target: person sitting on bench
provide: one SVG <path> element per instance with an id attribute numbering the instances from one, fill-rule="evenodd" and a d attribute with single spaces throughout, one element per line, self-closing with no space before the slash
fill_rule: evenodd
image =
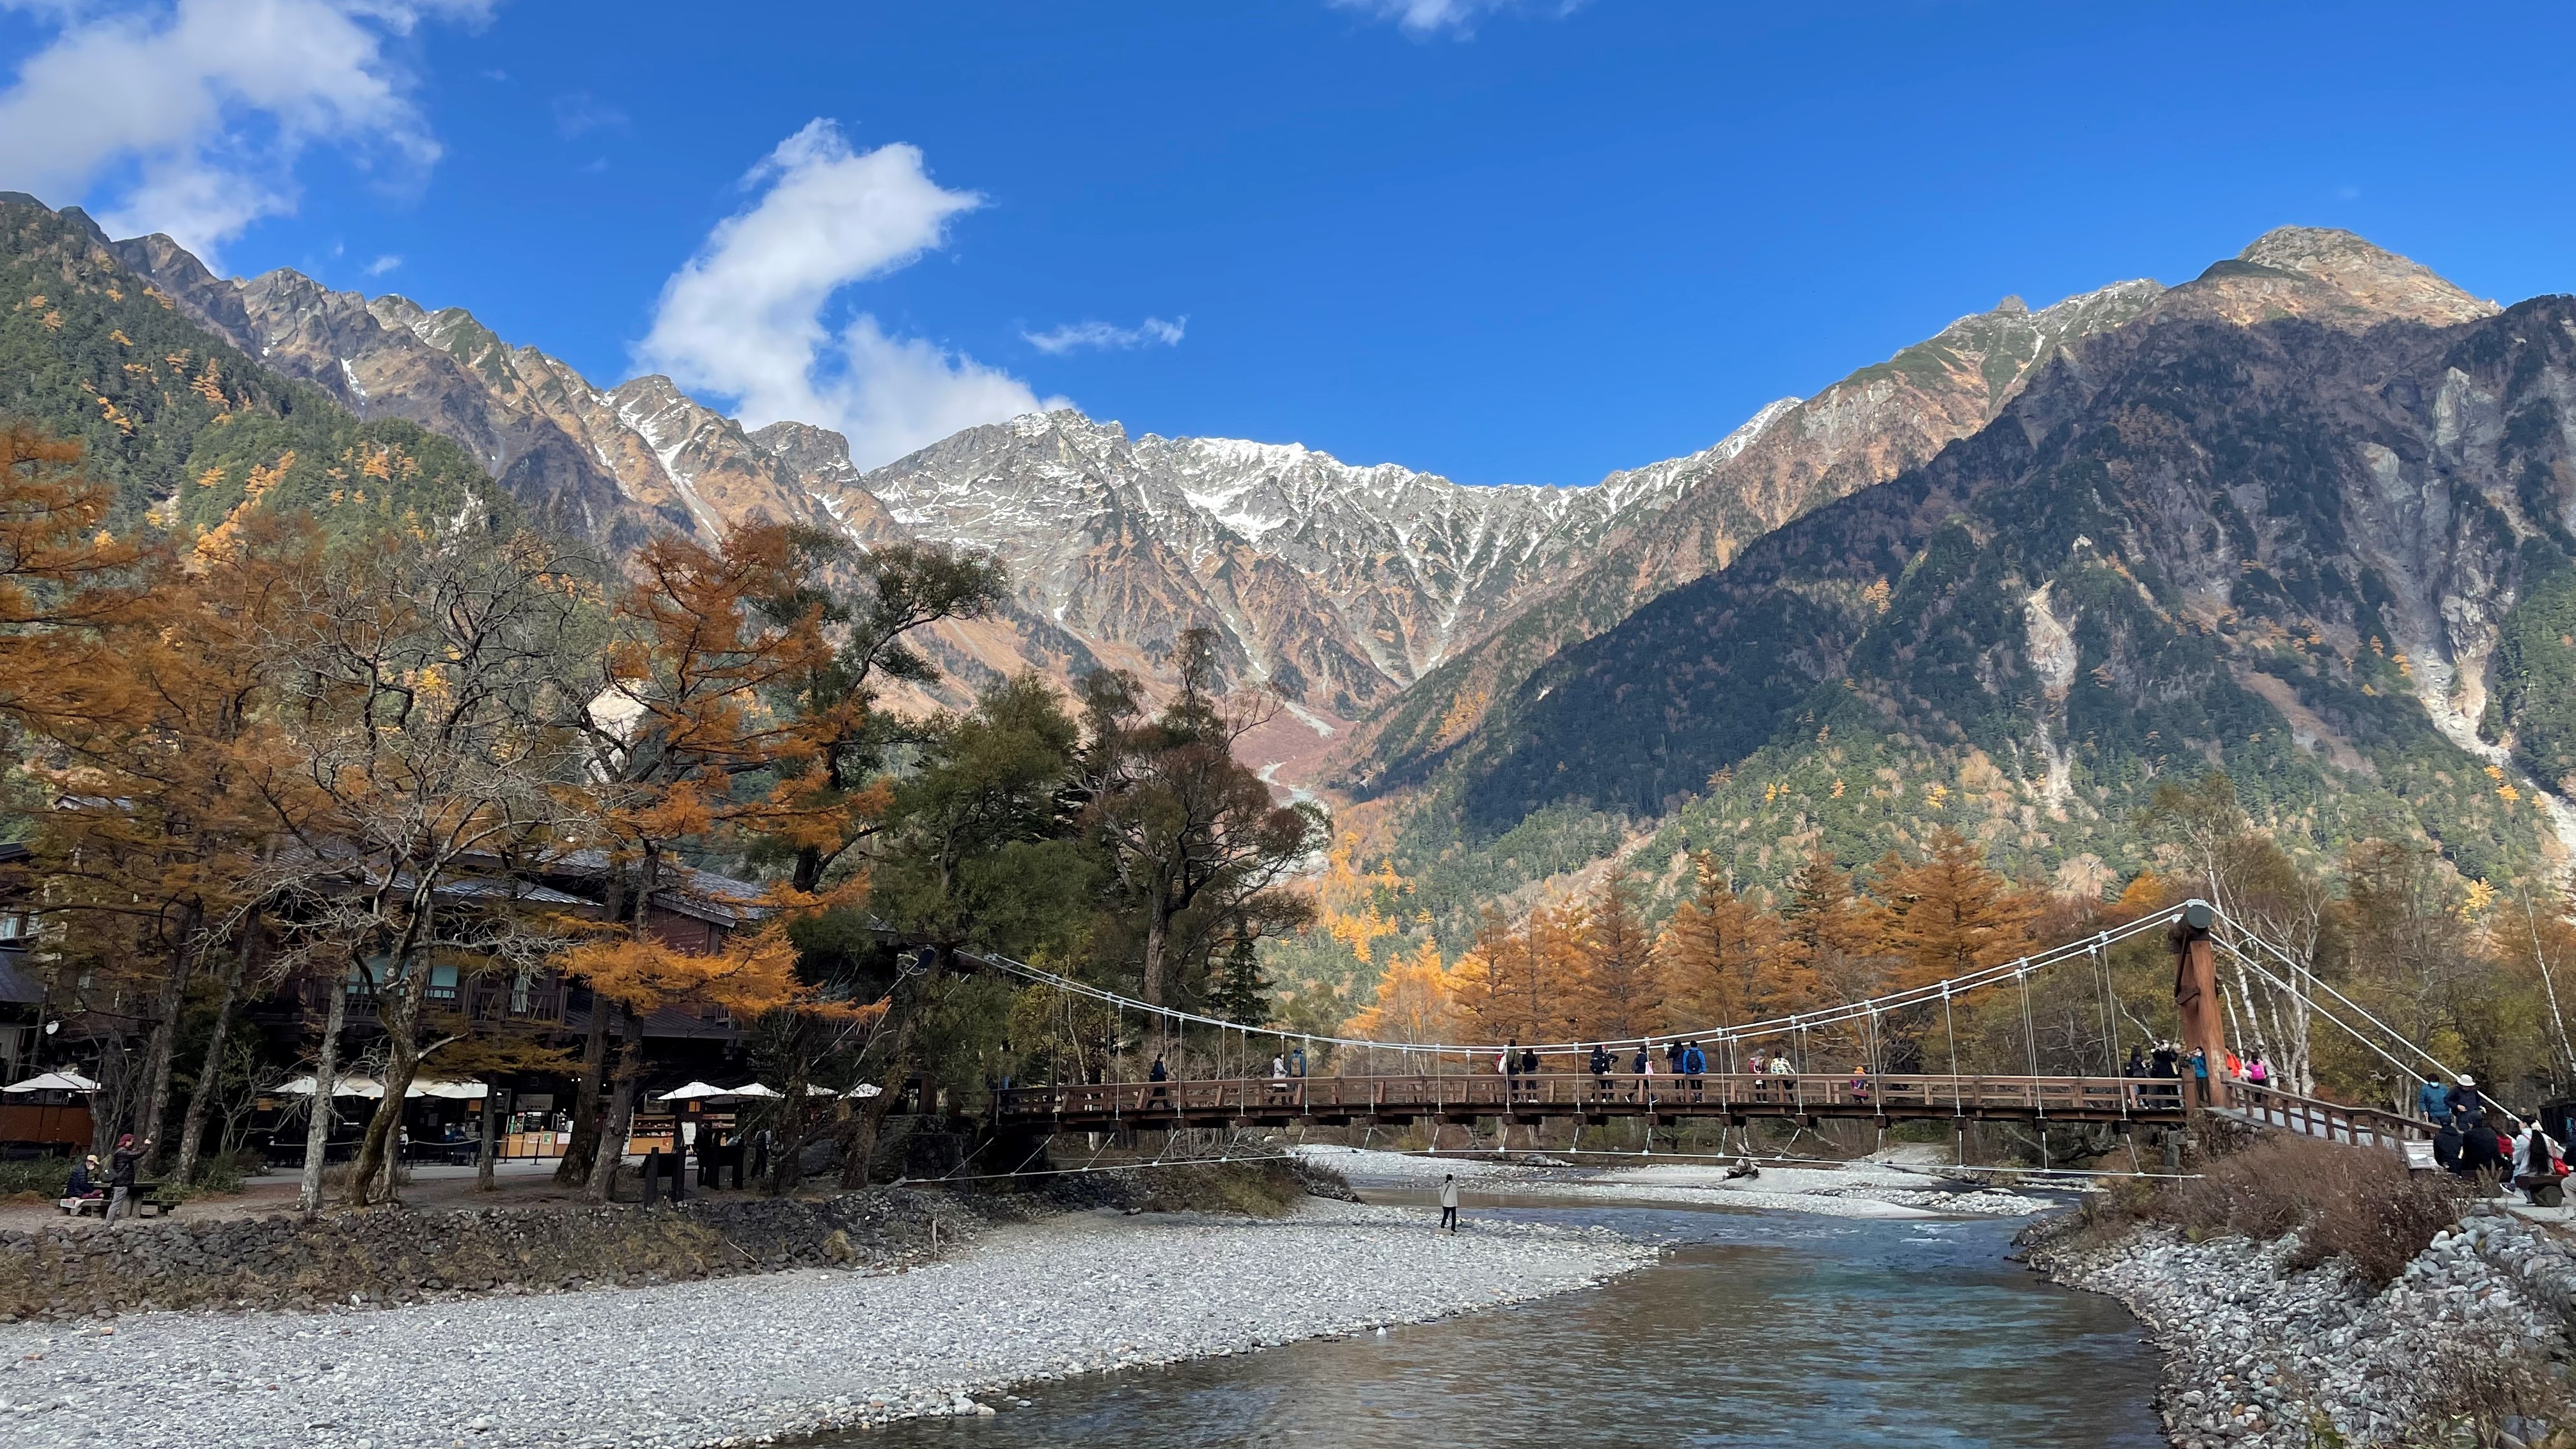
<path id="1" fill-rule="evenodd" d="M 75 1164 L 69 1176 L 60 1206 L 62 1210 L 75 1216 L 93 1209 L 103 1211 L 106 1199 L 105 1189 L 97 1181 L 99 1159 L 94 1155 L 88 1155 Z"/>

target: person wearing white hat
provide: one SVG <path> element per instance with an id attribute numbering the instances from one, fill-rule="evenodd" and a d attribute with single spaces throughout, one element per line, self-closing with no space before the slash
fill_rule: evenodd
<path id="1" fill-rule="evenodd" d="M 2482 1099 L 2472 1075 L 2464 1072 L 2457 1076 L 2455 1085 L 2448 1094 L 2447 1105 L 2452 1114 L 2474 1114 L 2482 1111 Z"/>

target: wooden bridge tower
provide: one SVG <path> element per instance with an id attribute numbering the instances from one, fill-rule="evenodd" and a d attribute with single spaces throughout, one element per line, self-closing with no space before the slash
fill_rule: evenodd
<path id="1" fill-rule="evenodd" d="M 2200 1106 L 2221 1107 L 2228 1105 L 2225 1065 L 2227 1051 L 2224 1024 L 2224 1006 L 2220 997 L 2210 933 L 2216 916 L 2212 907 L 2202 900 L 2189 901 L 2167 936 L 2176 957 L 2175 994 L 2185 1052 L 2200 1051 L 2207 1068 L 2207 1093 Z M 2192 1076 L 2187 1059 L 2181 1072 L 2188 1084 Z"/>

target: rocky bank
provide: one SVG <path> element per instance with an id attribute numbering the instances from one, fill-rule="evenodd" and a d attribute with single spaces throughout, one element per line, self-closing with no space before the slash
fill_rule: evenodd
<path id="1" fill-rule="evenodd" d="M 2166 1227 L 2140 1228 L 2107 1243 L 2082 1243 L 2061 1222 L 2033 1230 L 2030 1263 L 2061 1283 L 2117 1297 L 2146 1325 L 2166 1358 L 2157 1407 L 2178 1449 L 2306 1449 L 2319 1444 L 2366 1445 L 2439 1443 L 2472 1406 L 2507 1438 L 2483 1441 L 2526 1446 L 2576 1444 L 2562 1377 L 2576 1320 L 2576 1254 L 2560 1235 L 2481 1205 L 2422 1252 L 2384 1289 L 2361 1280 L 2341 1261 L 2294 1270 L 2295 1238 L 2265 1244 L 2234 1237 L 2191 1242 Z"/>

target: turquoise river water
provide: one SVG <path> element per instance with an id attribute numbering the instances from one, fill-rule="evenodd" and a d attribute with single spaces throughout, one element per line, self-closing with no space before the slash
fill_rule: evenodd
<path id="1" fill-rule="evenodd" d="M 1771 1213 L 1523 1204 L 1485 1214 L 1606 1225 L 1673 1248 L 1662 1263 L 1596 1290 L 1354 1339 L 1303 1343 L 1250 1355 L 1034 1385 L 1021 1392 L 1035 1403 L 990 1417 L 905 1423 L 835 1439 L 837 1449 L 1055 1449 L 1082 1444 L 1147 1449 L 1253 1446 L 1496 1449 L 1526 1445 L 1589 1449 L 1669 1449 L 1673 1446 L 1809 1446 L 1813 1449 L 2154 1449 L 2162 1444 L 2150 1403 L 2159 1365 L 2135 1320 L 2115 1301 L 2054 1287 L 2005 1257 L 2018 1222 L 1842 1219 Z"/>

